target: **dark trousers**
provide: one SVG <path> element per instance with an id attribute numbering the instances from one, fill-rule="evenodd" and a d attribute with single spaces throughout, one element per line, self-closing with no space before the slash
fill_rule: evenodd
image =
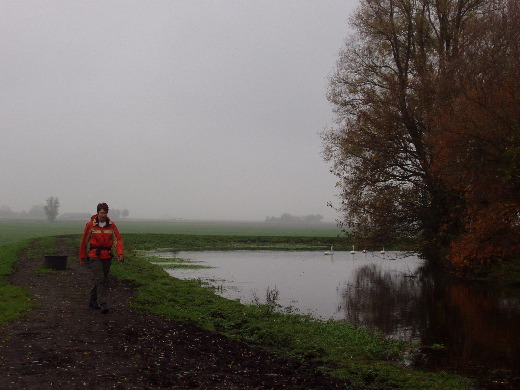
<path id="1" fill-rule="evenodd" d="M 107 303 L 107 294 L 108 276 L 111 265 L 112 259 L 100 259 L 96 257 L 89 257 L 88 266 L 92 272 L 94 276 L 94 285 L 90 292 L 90 296 L 91 300 L 96 300 L 100 304 Z"/>

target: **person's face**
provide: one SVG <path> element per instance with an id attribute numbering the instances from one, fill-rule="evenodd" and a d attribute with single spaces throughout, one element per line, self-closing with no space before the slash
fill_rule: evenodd
<path id="1" fill-rule="evenodd" d="M 106 221 L 108 212 L 104 209 L 101 209 L 98 213 L 98 218 L 100 222 L 104 222 Z"/>

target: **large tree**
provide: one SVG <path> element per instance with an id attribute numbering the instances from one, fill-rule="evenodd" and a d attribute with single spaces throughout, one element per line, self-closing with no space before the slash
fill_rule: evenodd
<path id="1" fill-rule="evenodd" d="M 323 133 L 325 158 L 332 163 L 332 170 L 339 178 L 342 202 L 340 207 L 348 232 L 355 240 L 380 245 L 420 238 L 420 248 L 429 255 L 439 254 L 441 248 L 446 248 L 461 229 L 462 218 L 454 211 L 463 206 L 463 195 L 445 181 L 434 167 L 437 156 L 431 140 L 439 131 L 438 114 L 440 107 L 458 93 L 454 66 L 467 42 L 467 27 L 505 1 L 487 0 L 361 0 L 359 8 L 351 19 L 351 25 L 355 31 L 347 40 L 338 60 L 335 72 L 331 78 L 328 96 L 337 118 L 337 125 Z"/>
<path id="2" fill-rule="evenodd" d="M 45 212 L 49 221 L 52 222 L 54 221 L 59 213 L 58 211 L 60 206 L 60 203 L 58 197 L 51 196 L 46 200 L 46 204 L 44 207 Z"/>

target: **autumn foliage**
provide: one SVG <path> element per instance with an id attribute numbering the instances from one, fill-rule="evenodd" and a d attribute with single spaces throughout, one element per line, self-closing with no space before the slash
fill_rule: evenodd
<path id="1" fill-rule="evenodd" d="M 467 33 L 468 43 L 453 66 L 458 75 L 454 81 L 459 85 L 454 96 L 438 109 L 438 131 L 430 140 L 436 157 L 433 167 L 439 178 L 460 195 L 464 206 L 452 217 L 462 220 L 461 230 L 451 243 L 447 255 L 448 260 L 459 268 L 463 268 L 495 264 L 507 259 L 513 259 L 520 248 L 520 83 L 518 77 L 520 66 L 520 53 L 518 40 L 520 22 L 518 2 L 508 2 L 506 6 L 473 22 Z"/>
<path id="2" fill-rule="evenodd" d="M 518 0 L 448 0 L 440 2 L 429 0 L 363 0 L 351 24 L 357 32 L 347 40 L 330 83 L 329 97 L 337 117 L 337 127 L 324 132 L 325 158 L 332 163 L 331 171 L 338 176 L 344 222 L 352 239 L 376 245 L 415 239 L 424 254 L 440 254 L 459 269 L 495 264 L 508 259 L 514 259 L 520 248 L 520 47 L 520 16 Z"/>

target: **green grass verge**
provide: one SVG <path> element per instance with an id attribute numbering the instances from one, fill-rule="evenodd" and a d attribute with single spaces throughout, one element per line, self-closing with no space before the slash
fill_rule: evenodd
<path id="1" fill-rule="evenodd" d="M 13 273 L 13 268 L 18 259 L 19 253 L 29 245 L 29 241 L 24 241 L 16 244 L 7 245 L 0 247 L 0 326 L 20 316 L 33 306 L 33 300 L 25 289 L 12 285 L 9 280 L 9 275 Z"/>

